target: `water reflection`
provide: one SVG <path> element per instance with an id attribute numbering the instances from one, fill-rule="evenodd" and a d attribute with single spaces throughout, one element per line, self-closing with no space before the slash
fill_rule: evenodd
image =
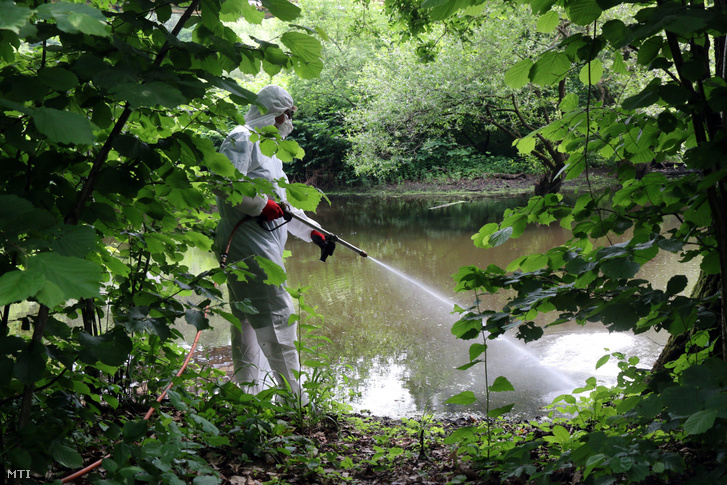
<path id="1" fill-rule="evenodd" d="M 452 275 L 463 265 L 504 265 L 521 255 L 543 251 L 565 242 L 569 234 L 558 226 L 531 228 L 521 237 L 496 248 L 483 250 L 473 246 L 471 237 L 483 224 L 499 221 L 505 209 L 523 204 L 527 199 L 482 199 L 430 210 L 452 200 L 445 198 L 393 198 L 331 197 L 331 207 L 321 207 L 315 217 L 324 227 L 413 279 L 414 283 L 340 246 L 326 263 L 318 262 L 319 248 L 292 238 L 287 246 L 293 255 L 286 261 L 290 286 L 310 286 L 306 301 L 325 317 L 324 332 L 333 342 L 325 351 L 350 382 L 340 397 L 358 411 L 368 410 L 377 415 L 401 416 L 420 411 L 461 411 L 462 407 L 443 404 L 450 396 L 467 389 L 481 395 L 485 385 L 482 365 L 463 372 L 455 368 L 467 362 L 470 343 L 455 339 L 449 330 L 456 317 L 451 314 L 454 304 L 469 305 L 471 296 L 453 293 Z M 574 324 L 551 328 L 543 339 L 525 347 L 508 336 L 490 343 L 487 356 L 490 381 L 503 374 L 515 385 L 515 392 L 493 394 L 492 408 L 515 402 L 514 412 L 532 416 L 555 395 L 572 390 L 592 375 L 609 384 L 618 372 L 613 363 L 596 370 L 595 363 L 605 353 L 604 348 L 639 356 L 646 367 L 658 354 L 667 337 L 659 335 L 610 334 L 596 325 L 583 328 Z M 203 334 L 203 344 L 218 367 L 229 366 L 229 335 L 227 322 L 213 322 L 214 329 Z M 672 273 L 665 254 L 642 270 L 642 275 L 663 289 Z M 499 310 L 506 302 L 507 294 L 485 296 L 484 305 Z M 210 255 L 202 255 L 202 267 L 216 264 Z M 187 339 L 193 338 L 193 328 L 187 328 Z M 693 268 L 690 281 L 697 277 Z"/>

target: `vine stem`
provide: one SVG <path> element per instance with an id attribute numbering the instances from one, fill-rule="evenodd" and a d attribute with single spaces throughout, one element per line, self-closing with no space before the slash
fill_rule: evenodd
<path id="1" fill-rule="evenodd" d="M 133 110 L 127 102 L 122 113 L 117 120 L 111 132 L 95 158 L 91 168 L 72 210 L 65 219 L 65 224 L 75 225 L 79 222 L 81 213 L 86 203 L 89 199 L 94 189 L 97 176 L 103 166 L 106 162 L 113 143 L 121 133 L 129 119 Z M 175 38 L 179 33 L 187 21 L 196 10 L 200 0 L 193 0 L 187 8 L 171 32 Z M 159 67 L 172 46 L 167 40 L 158 53 L 153 63 L 154 67 Z"/>
<path id="2" fill-rule="evenodd" d="M 25 385 L 23 392 L 20 415 L 18 425 L 19 430 L 26 426 L 30 421 L 31 410 L 34 391 L 35 387 L 33 383 Z M 41 305 L 38 314 L 29 348 L 32 346 L 42 345 L 42 339 L 48 319 L 49 313 L 49 308 L 45 305 Z"/>

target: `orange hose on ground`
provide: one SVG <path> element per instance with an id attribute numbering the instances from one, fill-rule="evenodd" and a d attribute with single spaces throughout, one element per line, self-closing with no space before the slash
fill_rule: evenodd
<path id="1" fill-rule="evenodd" d="M 99 460 L 76 472 L 62 479 L 62 483 L 69 483 L 97 468 L 102 464 L 103 459 L 99 459 Z M 175 377 L 180 377 L 186 368 L 192 356 L 200 337 L 201 329 L 196 335 L 190 350 L 183 364 Z M 155 401 L 160 402 L 166 396 L 167 392 L 172 386 L 173 382 L 170 382 Z M 151 406 L 143 418 L 144 420 L 148 420 L 151 415 L 152 415 L 155 408 Z M 105 458 L 109 456 L 108 454 Z"/>

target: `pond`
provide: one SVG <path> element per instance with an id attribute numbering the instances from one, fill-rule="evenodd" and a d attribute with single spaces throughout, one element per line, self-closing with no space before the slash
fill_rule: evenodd
<path id="1" fill-rule="evenodd" d="M 484 367 L 481 363 L 466 371 L 455 369 L 468 361 L 469 342 L 455 339 L 450 330 L 457 317 L 451 313 L 455 304 L 469 306 L 474 295 L 454 293 L 453 275 L 461 266 L 472 265 L 484 268 L 493 263 L 503 267 L 520 255 L 543 251 L 565 242 L 570 234 L 558 226 L 529 228 L 521 237 L 487 251 L 473 246 L 471 237 L 483 224 L 500 221 L 504 210 L 525 203 L 527 198 L 479 198 L 468 200 L 443 196 L 387 198 L 385 197 L 331 197 L 330 207 L 324 202 L 312 217 L 328 230 L 370 254 L 366 259 L 340 246 L 325 263 L 319 261 L 320 249 L 292 237 L 287 246 L 292 254 L 286 262 L 290 287 L 308 286 L 306 301 L 325 317 L 321 333 L 333 341 L 325 349 L 342 384 L 338 399 L 352 406 L 353 411 L 400 418 L 422 412 L 482 411 L 481 405 L 467 408 L 444 403 L 452 396 L 467 389 L 482 397 L 484 393 Z M 612 333 L 595 324 L 582 327 L 573 323 L 547 329 L 544 337 L 525 346 L 509 335 L 490 342 L 487 355 L 489 383 L 502 374 L 514 385 L 516 391 L 492 394 L 492 408 L 515 402 L 512 414 L 525 418 L 544 413 L 541 408 L 559 394 L 571 391 L 593 376 L 606 385 L 615 382 L 618 369 L 614 361 L 596 370 L 597 359 L 611 351 L 639 357 L 642 368 L 651 366 L 669 335 Z M 217 366 L 230 371 L 229 324 L 220 319 L 202 334 L 200 356 Z M 662 289 L 673 274 L 674 255 L 662 253 L 642 269 L 640 275 Z M 499 311 L 507 301 L 507 294 L 484 296 L 483 305 Z M 211 255 L 198 255 L 202 267 L 216 264 Z M 690 265 L 687 276 L 692 285 L 699 268 Z M 190 343 L 194 336 L 194 329 L 186 324 L 183 332 Z"/>

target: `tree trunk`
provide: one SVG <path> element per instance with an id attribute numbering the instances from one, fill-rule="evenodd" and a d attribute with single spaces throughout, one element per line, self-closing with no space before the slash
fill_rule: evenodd
<path id="1" fill-rule="evenodd" d="M 695 329 L 693 328 L 681 334 L 675 335 L 671 335 L 669 339 L 652 368 L 652 372 L 656 372 L 664 369 L 665 364 L 675 360 L 680 356 L 686 352 L 686 345 L 692 336 Z M 701 272 L 691 294 L 691 298 L 699 299 L 714 295 L 719 292 L 721 287 L 719 275 L 707 275 Z M 714 326 L 713 338 L 719 338 L 720 304 L 718 303 L 707 309 L 717 314 Z M 715 346 L 715 351 L 719 352 L 720 346 Z"/>

